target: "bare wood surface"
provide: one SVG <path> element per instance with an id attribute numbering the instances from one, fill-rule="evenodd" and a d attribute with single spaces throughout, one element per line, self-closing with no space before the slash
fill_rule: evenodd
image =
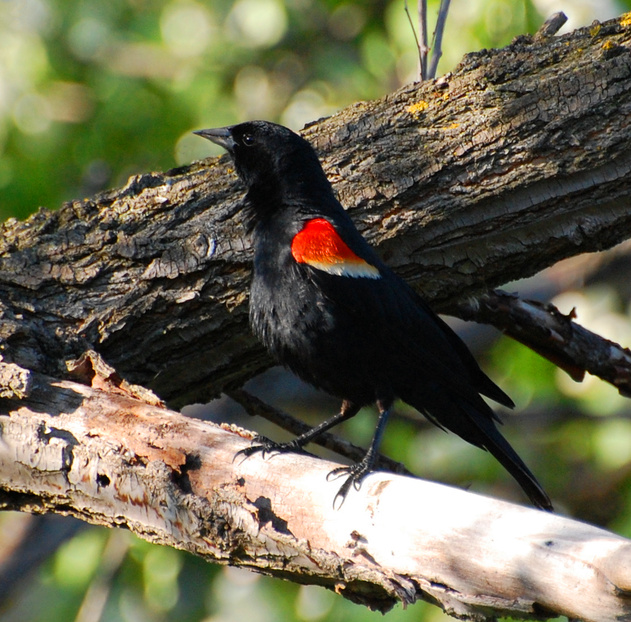
<path id="1" fill-rule="evenodd" d="M 139 400 L 117 387 L 96 389 L 72 381 L 59 381 L 31 373 L 31 390 L 25 399 L 5 403 L 0 418 L 3 433 L 0 445 L 1 508 L 37 512 L 63 512 L 97 524 L 127 528 L 148 540 L 190 551 L 214 562 L 240 566 L 284 578 L 326 586 L 355 601 L 385 611 L 398 602 L 411 603 L 420 598 L 436 602 L 452 614 L 482 621 L 501 614 L 546 618 L 558 615 L 593 621 L 631 619 L 631 542 L 604 531 L 563 517 L 491 499 L 433 483 L 391 474 L 375 473 L 366 480 L 360 491 L 352 491 L 339 511 L 331 508 L 337 485 L 325 479 L 334 464 L 306 455 L 290 454 L 263 459 L 259 456 L 233 462 L 233 456 L 248 443 L 248 433 L 205 423 Z"/>
<path id="2" fill-rule="evenodd" d="M 569 255 L 610 247 L 631 234 L 631 51 L 631 30 L 623 19 L 583 29 L 562 37 L 520 38 L 507 48 L 469 54 L 452 76 L 422 85 L 410 85 L 376 102 L 361 102 L 304 130 L 318 149 L 342 202 L 350 208 L 357 223 L 391 266 L 414 283 L 438 310 L 455 311 L 458 300 L 535 272 Z M 65 359 L 76 357 L 92 346 L 131 381 L 149 387 L 174 404 L 202 401 L 239 384 L 271 364 L 248 331 L 246 321 L 250 250 L 240 214 L 242 194 L 227 159 L 209 161 L 166 173 L 153 173 L 133 178 L 125 188 L 68 204 L 56 212 L 42 211 L 25 222 L 10 221 L 3 225 L 0 246 L 0 351 L 6 360 L 55 376 L 65 373 Z"/>

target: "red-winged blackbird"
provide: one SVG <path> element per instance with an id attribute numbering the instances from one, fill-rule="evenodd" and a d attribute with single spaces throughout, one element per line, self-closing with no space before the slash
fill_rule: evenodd
<path id="1" fill-rule="evenodd" d="M 247 220 L 253 237 L 254 261 L 250 300 L 250 322 L 254 332 L 277 360 L 307 382 L 343 400 L 340 413 L 288 443 L 280 444 L 261 438 L 242 454 L 297 450 L 333 426 L 354 416 L 362 406 L 376 403 L 380 414 L 372 442 L 364 458 L 354 465 L 333 470 L 332 475 L 348 475 L 333 502 L 341 504 L 352 484 L 358 488 L 362 478 L 372 470 L 391 406 L 397 397 L 416 408 L 440 428 L 451 430 L 470 443 L 491 452 L 521 486 L 536 507 L 552 510 L 550 499 L 521 459 L 498 431 L 494 422 L 499 420 L 480 394 L 513 408 L 513 401 L 484 374 L 463 342 L 401 278 L 388 268 L 363 238 L 334 195 L 313 148 L 304 138 L 282 126 L 260 120 L 227 127 L 194 132 L 225 148 L 233 158 L 237 172 L 247 188 Z"/>

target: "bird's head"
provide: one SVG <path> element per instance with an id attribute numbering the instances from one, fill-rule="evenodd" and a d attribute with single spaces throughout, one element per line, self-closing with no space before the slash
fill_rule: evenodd
<path id="1" fill-rule="evenodd" d="M 250 191 L 274 195 L 282 189 L 298 189 L 315 181 L 328 185 L 315 151 L 307 141 L 286 127 L 266 121 L 252 121 L 221 128 L 199 130 L 194 133 L 207 139 L 225 148 L 233 159 L 237 172 Z"/>

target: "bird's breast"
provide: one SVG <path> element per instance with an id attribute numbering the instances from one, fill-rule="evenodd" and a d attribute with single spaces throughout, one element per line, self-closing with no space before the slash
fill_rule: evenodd
<path id="1" fill-rule="evenodd" d="M 273 269 L 268 265 L 255 266 L 250 302 L 250 322 L 254 333 L 277 361 L 311 384 L 341 398 L 362 404 L 375 401 L 375 388 L 390 384 L 383 376 L 383 368 L 379 363 L 377 340 L 370 333 L 370 328 L 362 319 L 362 306 L 359 300 L 352 305 L 342 304 L 336 295 L 336 287 L 323 287 L 322 276 L 310 266 L 299 264 L 291 257 Z M 324 274 L 325 280 L 342 281 L 349 278 Z"/>

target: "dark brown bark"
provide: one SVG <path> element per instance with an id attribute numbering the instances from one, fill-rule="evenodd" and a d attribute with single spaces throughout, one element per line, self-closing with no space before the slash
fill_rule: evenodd
<path id="1" fill-rule="evenodd" d="M 586 371 L 614 385 L 623 396 L 631 397 L 631 351 L 616 344 L 580 326 L 573 321 L 573 311 L 568 315 L 561 314 L 553 305 L 521 300 L 503 292 L 495 291 L 484 295 L 469 304 L 464 303 L 460 305 L 460 315 L 464 318 L 470 317 L 493 324 L 515 339 L 524 343 L 568 373 L 576 382 L 582 382 Z"/>
<path id="2" fill-rule="evenodd" d="M 303 134 L 315 144 L 342 201 L 387 262 L 420 289 L 439 311 L 457 311 L 457 301 L 540 269 L 570 255 L 610 247 L 631 234 L 631 30 L 623 20 L 593 26 L 559 38 L 519 38 L 508 48 L 469 54 L 453 74 L 432 83 L 410 85 L 378 101 L 359 103 L 306 129 Z M 0 243 L 0 337 L 3 357 L 27 368 L 59 376 L 65 374 L 65 361 L 93 346 L 129 380 L 149 387 L 174 404 L 205 400 L 241 383 L 271 363 L 249 334 L 246 321 L 250 250 L 240 213 L 242 191 L 226 159 L 198 163 L 183 169 L 134 177 L 125 188 L 64 205 L 58 212 L 41 211 L 25 222 L 5 222 Z"/>

